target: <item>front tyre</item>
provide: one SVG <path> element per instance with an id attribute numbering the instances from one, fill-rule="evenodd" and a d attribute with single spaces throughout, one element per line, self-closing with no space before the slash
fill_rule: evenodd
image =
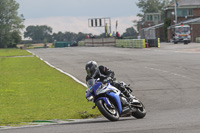
<path id="1" fill-rule="evenodd" d="M 140 105 L 136 107 L 135 106 L 136 111 L 132 113 L 132 116 L 138 119 L 141 119 L 145 117 L 146 115 L 146 111 L 144 106 L 140 100 Z"/>
<path id="2" fill-rule="evenodd" d="M 116 109 L 114 105 L 111 105 L 114 107 L 108 107 L 106 103 L 102 100 L 98 100 L 96 103 L 97 106 L 99 110 L 103 115 L 105 117 L 111 121 L 118 121 L 119 119 L 119 113 L 117 109 Z"/>

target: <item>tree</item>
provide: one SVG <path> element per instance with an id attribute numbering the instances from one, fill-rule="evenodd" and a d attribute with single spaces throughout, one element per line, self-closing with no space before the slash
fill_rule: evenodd
<path id="1" fill-rule="evenodd" d="M 52 34 L 54 41 L 64 41 L 64 33 L 60 32 L 56 33 L 53 33 L 53 36 Z"/>
<path id="2" fill-rule="evenodd" d="M 16 46 L 17 44 L 21 42 L 22 38 L 21 37 L 17 31 L 13 31 L 10 35 L 10 43 L 6 46 L 9 48 L 17 47 Z"/>
<path id="3" fill-rule="evenodd" d="M 0 0 L 0 48 L 4 48 L 13 46 L 17 46 L 12 44 L 17 44 L 20 39 L 20 30 L 24 28 L 24 27 L 23 23 L 24 19 L 23 15 L 18 16 L 18 11 L 17 11 L 19 8 L 19 4 L 14 0 Z"/>
<path id="4" fill-rule="evenodd" d="M 143 13 L 139 13 L 136 15 L 142 18 L 143 21 L 144 19 L 144 14 L 147 13 L 156 13 L 160 12 L 163 16 L 164 15 L 164 11 L 163 8 L 168 5 L 169 5 L 169 3 L 173 0 L 139 0 L 139 2 L 135 4 L 141 9 L 141 12 Z"/>
<path id="5" fill-rule="evenodd" d="M 81 32 L 80 31 L 77 35 L 76 42 L 78 42 L 86 38 L 87 34 L 85 34 Z"/>
<path id="6" fill-rule="evenodd" d="M 124 37 L 137 38 L 138 34 L 136 30 L 132 27 L 128 28 L 125 30 L 127 31 L 123 33 L 122 36 Z"/>
<path id="7" fill-rule="evenodd" d="M 47 42 L 51 42 L 52 40 L 52 35 L 51 37 L 52 29 L 52 28 L 48 26 L 44 25 L 38 26 L 39 25 L 35 26 L 29 26 L 27 27 L 25 32 L 24 33 L 24 37 L 26 38 L 30 38 L 34 41 L 39 41 L 43 42 L 45 38 L 46 40 L 47 38 Z"/>
<path id="8" fill-rule="evenodd" d="M 54 40 L 59 41 L 64 41 L 77 42 L 82 40 L 85 39 L 87 34 L 85 34 L 81 32 L 78 33 L 78 34 L 71 32 L 67 32 L 63 33 L 61 32 L 57 32 L 59 33 L 55 33 L 52 35 Z"/>

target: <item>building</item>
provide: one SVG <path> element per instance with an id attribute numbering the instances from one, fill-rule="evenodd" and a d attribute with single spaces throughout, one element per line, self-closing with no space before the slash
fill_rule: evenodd
<path id="1" fill-rule="evenodd" d="M 182 22 L 182 24 L 186 24 L 190 25 L 191 29 L 191 41 L 195 43 L 196 37 L 200 37 L 200 32 L 197 30 L 200 29 L 200 0 L 177 0 L 178 3 L 177 8 L 177 22 L 174 20 L 176 20 L 175 13 L 175 9 L 176 3 L 173 3 L 166 7 L 166 14 L 165 18 L 170 18 L 171 20 L 171 24 L 168 28 L 168 41 L 170 41 L 171 40 L 173 36 L 174 28 L 176 25 L 180 25 Z"/>
<path id="2" fill-rule="evenodd" d="M 139 22 L 139 35 L 142 36 L 143 36 L 143 31 L 141 31 L 145 28 L 151 27 L 156 25 L 162 22 L 161 19 L 161 13 L 146 13 L 144 16 L 144 21 Z"/>
<path id="3" fill-rule="evenodd" d="M 177 0 L 178 3 L 177 8 L 177 23 L 181 22 L 186 20 L 195 18 L 200 17 L 200 0 Z M 171 4 L 165 8 L 166 18 L 171 18 L 171 25 L 174 25 L 175 23 L 175 3 L 173 3 Z"/>
<path id="4" fill-rule="evenodd" d="M 154 25 L 155 25 L 161 22 L 161 13 L 146 13 L 145 16 L 145 22 L 147 22 L 148 24 L 148 22 L 153 24 Z"/>
<path id="5" fill-rule="evenodd" d="M 163 19 L 160 18 L 162 17 L 158 17 L 156 18 L 154 17 L 160 13 L 151 13 L 145 14 L 145 19 L 144 21 L 139 23 L 139 32 L 141 36 L 141 37 L 145 38 L 149 36 L 146 34 L 153 34 L 155 35 L 151 35 L 150 38 L 160 38 L 161 41 L 166 41 L 165 37 L 166 35 L 167 34 L 167 41 L 170 41 L 173 37 L 174 28 L 176 25 L 180 25 L 181 23 L 190 25 L 191 29 L 191 41 L 194 42 L 195 42 L 196 38 L 199 37 L 200 37 L 200 30 L 199 32 L 200 26 L 200 0 L 177 0 L 177 3 L 179 5 L 175 5 L 176 3 L 172 3 L 166 7 L 165 8 L 165 15 Z M 165 26 L 163 22 L 165 19 L 169 19 L 170 20 L 170 24 L 168 28 L 167 29 L 167 33 L 165 33 L 164 32 L 164 26 Z M 177 16 L 177 22 L 174 20 L 176 20 L 175 13 L 175 7 L 178 7 L 176 8 Z M 158 22 L 157 20 L 156 22 L 157 18 L 159 18 Z"/>

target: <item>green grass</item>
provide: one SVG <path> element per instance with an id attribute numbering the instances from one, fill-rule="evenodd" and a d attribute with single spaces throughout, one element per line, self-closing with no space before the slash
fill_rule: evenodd
<path id="1" fill-rule="evenodd" d="M 37 120 L 65 119 L 72 119 L 94 117 L 100 115 L 99 111 L 97 109 L 93 110 L 91 108 L 93 104 L 88 102 L 85 98 L 85 90 L 86 88 L 76 82 L 67 76 L 50 67 L 43 62 L 39 58 L 33 57 L 25 57 L 27 58 L 19 57 L 15 58 L 9 57 L 0 57 L 0 121 L 0 125 L 14 124 L 18 124 L 22 122 L 31 122 Z M 4 55 L 2 53 L 1 49 L 0 55 Z M 5 56 L 9 56 L 8 54 Z"/>
<path id="2" fill-rule="evenodd" d="M 24 50 L 18 49 L 0 49 L 0 57 L 11 56 L 23 56 L 30 55 L 32 54 Z"/>

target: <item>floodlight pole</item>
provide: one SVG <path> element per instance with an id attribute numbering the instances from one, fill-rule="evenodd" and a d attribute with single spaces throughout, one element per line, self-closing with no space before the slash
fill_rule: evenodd
<path id="1" fill-rule="evenodd" d="M 177 24 L 177 4 L 176 0 L 175 1 L 175 24 Z"/>

